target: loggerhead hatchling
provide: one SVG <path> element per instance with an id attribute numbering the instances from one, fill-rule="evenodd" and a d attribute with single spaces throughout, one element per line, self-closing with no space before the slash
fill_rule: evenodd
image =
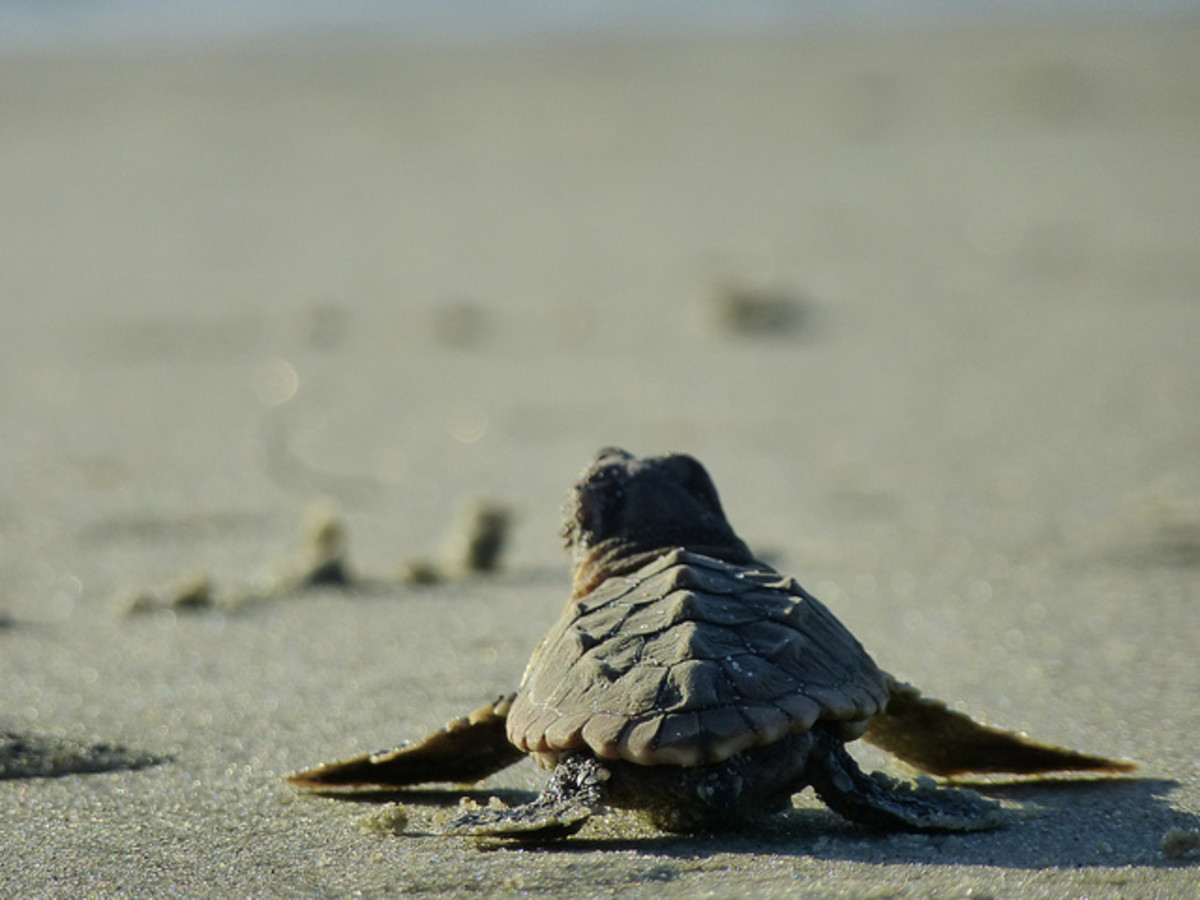
<path id="1" fill-rule="evenodd" d="M 861 737 L 932 775 L 978 772 L 1036 773 L 1056 770 L 1131 771 L 1133 764 L 1048 746 L 976 722 L 883 673 L 852 634 L 798 583 L 756 559 L 726 520 L 713 483 L 700 462 L 681 453 L 644 459 L 611 447 L 600 452 L 573 488 L 565 513 L 564 537 L 575 561 L 573 592 L 564 612 L 535 649 L 518 689 L 414 744 L 292 774 L 291 784 L 320 791 L 355 785 L 407 786 L 431 782 L 475 782 L 529 755 L 553 774 L 537 799 L 512 809 L 477 809 L 460 814 L 446 829 L 448 833 L 544 840 L 572 835 L 604 805 L 642 811 L 660 828 L 677 832 L 718 826 L 789 806 L 791 796 L 810 785 L 828 806 L 849 820 L 880 829 L 932 831 L 981 830 L 1002 824 L 1000 805 L 969 791 L 908 784 L 863 773 L 843 745 Z"/>

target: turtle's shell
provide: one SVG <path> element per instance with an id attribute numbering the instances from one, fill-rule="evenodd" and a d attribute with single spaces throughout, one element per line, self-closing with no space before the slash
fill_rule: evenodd
<path id="1" fill-rule="evenodd" d="M 752 746 L 770 744 L 790 734 L 808 731 L 818 719 L 844 722 L 847 736 L 884 708 L 888 696 L 885 678 L 858 641 L 824 606 L 792 580 L 761 564 L 739 565 L 676 548 L 631 574 L 608 578 L 588 594 L 572 599 L 532 656 L 507 720 L 509 741 L 549 765 L 564 751 L 586 747 L 601 757 L 651 765 L 693 766 L 722 761 Z"/>

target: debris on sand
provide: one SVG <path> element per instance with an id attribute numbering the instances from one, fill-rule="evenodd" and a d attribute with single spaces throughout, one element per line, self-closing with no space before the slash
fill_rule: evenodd
<path id="1" fill-rule="evenodd" d="M 218 594 L 212 578 L 204 573 L 190 575 L 161 591 L 141 590 L 120 605 L 126 616 L 160 611 L 193 612 L 236 609 L 257 601 L 281 599 L 319 588 L 354 590 L 394 588 L 397 583 L 410 586 L 435 584 L 499 570 L 515 515 L 509 507 L 492 501 L 477 501 L 463 512 L 447 539 L 441 562 L 417 559 L 406 563 L 395 580 L 364 578 L 355 574 L 348 561 L 348 530 L 341 516 L 324 503 L 310 510 L 305 519 L 304 537 L 299 554 L 263 587 Z M 8 622 L 0 615 L 0 629 Z"/>
<path id="2" fill-rule="evenodd" d="M 515 515 L 510 507 L 495 501 L 479 500 L 467 507 L 454 525 L 445 543 L 441 563 L 424 560 L 413 560 L 405 563 L 399 577 L 403 583 L 417 585 L 433 584 L 475 575 L 493 573 L 500 569 L 504 552 L 507 547 Z"/>
<path id="3" fill-rule="evenodd" d="M 1182 859 L 1197 855 L 1200 850 L 1200 829 L 1171 828 L 1164 835 L 1160 844 L 1160 854 L 1167 859 Z"/>
<path id="4" fill-rule="evenodd" d="M 122 746 L 105 743 L 90 744 L 73 739 L 41 735 L 26 735 L 6 731 L 0 733 L 0 779 L 51 777 L 139 769 L 165 762 L 167 758 L 130 750 Z"/>
<path id="5" fill-rule="evenodd" d="M 778 288 L 765 288 L 725 284 L 717 289 L 711 301 L 711 316 L 718 331 L 729 334 L 754 336 L 775 335 L 797 331 L 805 325 L 808 311 L 805 303 L 794 293 Z"/>
<path id="6" fill-rule="evenodd" d="M 384 835 L 404 833 L 409 823 L 409 815 L 405 806 L 400 803 L 387 803 L 377 810 L 358 819 L 358 827 L 363 834 L 377 834 Z"/>
<path id="7" fill-rule="evenodd" d="M 486 573 L 495 571 L 499 568 L 503 552 L 506 547 L 514 517 L 511 508 L 491 501 L 478 501 L 470 506 L 460 518 L 447 543 L 445 557 L 447 570 L 468 573 Z"/>
<path id="8" fill-rule="evenodd" d="M 149 591 L 140 591 L 125 603 L 125 613 L 131 615 L 163 610 L 169 610 L 193 612 L 212 609 L 218 606 L 213 582 L 210 576 L 204 573 L 198 573 L 182 578 L 159 594 Z"/>
<path id="9" fill-rule="evenodd" d="M 298 563 L 298 572 L 294 580 L 297 587 L 333 586 L 350 586 L 354 581 L 347 564 L 348 550 L 348 532 L 344 523 L 330 507 L 320 505 L 309 512 L 306 523 L 306 536 Z"/>

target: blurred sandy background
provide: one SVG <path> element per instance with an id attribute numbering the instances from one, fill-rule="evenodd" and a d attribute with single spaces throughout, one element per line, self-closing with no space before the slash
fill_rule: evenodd
<path id="1" fill-rule="evenodd" d="M 1197 857 L 1163 858 L 1163 834 L 1198 827 L 1200 536 L 1200 20 L 1182 18 L 979 26 L 779 29 L 773 34 L 541 39 L 439 46 L 370 39 L 19 54 L 0 59 L 0 731 L 120 742 L 172 760 L 145 771 L 0 781 L 1 885 L 12 895 L 57 896 L 130 892 L 234 895 L 549 892 L 637 895 L 756 892 L 814 896 L 1015 894 L 1191 897 Z M 688 839 L 659 837 L 612 816 L 573 852 L 483 854 L 457 840 L 360 834 L 358 805 L 294 797 L 279 779 L 288 769 L 410 738 L 510 686 L 564 598 L 568 576 L 555 533 L 565 488 L 598 447 L 613 442 L 640 453 L 688 450 L 708 464 L 738 531 L 830 604 L 888 669 L 1001 724 L 1145 764 L 1138 783 L 1005 789 L 1042 812 L 998 836 L 878 838 L 850 829 L 812 803 L 770 834 Z M 388 580 L 411 558 L 436 555 L 461 510 L 480 497 L 510 505 L 518 515 L 502 574 L 438 586 L 302 593 L 237 610 L 122 615 L 130 596 L 197 574 L 234 593 L 268 585 L 295 552 L 307 510 L 320 503 L 344 517 L 355 571 Z M 530 790 L 540 775 L 526 764 L 495 783 Z M 439 807 L 412 804 L 412 832 L 432 829 Z"/>

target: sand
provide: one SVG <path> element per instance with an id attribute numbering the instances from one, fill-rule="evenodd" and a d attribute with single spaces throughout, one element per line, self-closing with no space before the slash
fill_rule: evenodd
<path id="1" fill-rule="evenodd" d="M 0 780 L 0 894 L 32 897 L 557 894 L 580 896 L 1195 896 L 1200 870 L 1186 834 L 1200 826 L 1200 664 L 1200 103 L 1200 21 L 1186 20 L 943 31 L 859 32 L 430 49 L 380 41 L 119 55 L 5 58 L 0 70 L 0 730 L 48 751 L 68 773 L 107 760 L 115 771 Z M 431 834 L 462 792 L 413 794 L 402 811 L 298 795 L 281 781 L 288 770 L 412 738 L 510 687 L 567 593 L 566 561 L 557 539 L 559 504 L 574 474 L 606 443 L 645 453 L 685 449 L 705 461 L 741 534 L 830 605 L 888 670 L 991 721 L 1052 741 L 1141 762 L 1136 779 L 996 785 L 992 793 L 1024 810 L 1010 829 L 970 836 L 876 836 L 846 825 L 805 794 L 793 814 L 737 835 L 665 836 L 615 813 L 560 848 L 492 850 Z M 516 520 L 501 572 L 419 587 L 395 581 L 412 560 L 435 559 L 461 511 L 480 501 L 512 508 Z M 319 505 L 341 517 L 358 590 L 278 588 L 295 566 L 309 510 Z M 524 798 L 542 776 L 524 762 L 474 792 Z M 166 608 L 124 613 L 144 593 Z M 190 578 L 192 607 L 169 605 Z"/>

